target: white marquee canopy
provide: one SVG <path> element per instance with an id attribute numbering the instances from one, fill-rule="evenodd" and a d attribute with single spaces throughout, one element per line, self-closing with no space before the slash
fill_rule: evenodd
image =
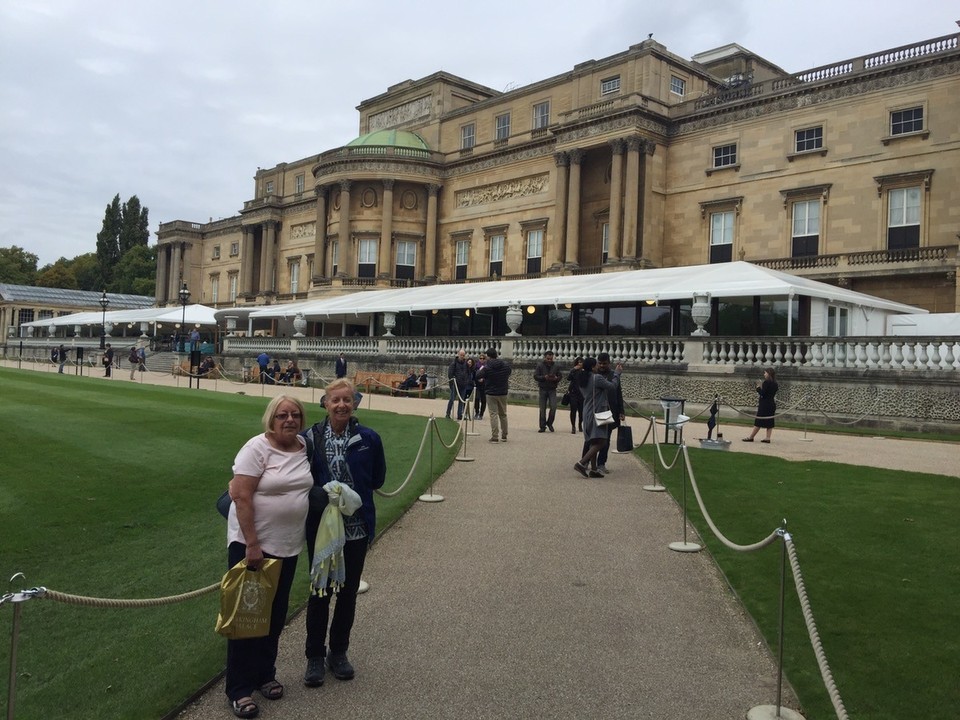
<path id="1" fill-rule="evenodd" d="M 216 326 L 215 309 L 204 305 L 192 304 L 185 307 L 181 306 L 110 311 L 103 313 L 99 311 L 89 311 L 24 323 L 22 326 L 40 328 L 100 325 L 102 320 L 117 326 L 122 324 L 146 322 L 150 323 L 173 324 L 184 322 L 188 325 Z"/>

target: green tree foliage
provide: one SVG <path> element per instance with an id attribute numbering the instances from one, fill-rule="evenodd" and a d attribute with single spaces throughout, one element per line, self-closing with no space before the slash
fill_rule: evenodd
<path id="1" fill-rule="evenodd" d="M 45 266 L 38 272 L 35 285 L 41 287 L 73 289 L 79 289 L 76 277 L 73 270 L 71 261 L 61 256 L 55 263 Z"/>
<path id="2" fill-rule="evenodd" d="M 155 289 L 155 279 L 156 259 L 155 250 L 144 245 L 135 245 L 126 252 L 114 269 L 113 278 L 107 289 L 112 292 L 153 296 Z"/>
<path id="3" fill-rule="evenodd" d="M 122 258 L 132 249 L 139 246 L 146 247 L 149 242 L 149 231 L 148 208 L 142 206 L 137 196 L 133 195 L 123 205 L 121 209 L 121 226 L 118 239 L 119 250 Z"/>
<path id="4" fill-rule="evenodd" d="M 92 291 L 97 291 L 102 290 L 104 286 L 99 284 L 99 269 L 97 257 L 95 253 L 87 253 L 72 259 L 71 268 L 76 279 L 78 289 Z"/>
<path id="5" fill-rule="evenodd" d="M 22 248 L 14 245 L 8 248 L 0 248 L 0 282 L 11 284 L 26 285 L 33 285 L 36 279 L 37 271 L 38 256 L 28 252 Z"/>
<path id="6" fill-rule="evenodd" d="M 97 236 L 96 253 L 100 275 L 100 284 L 104 287 L 110 284 L 114 267 L 119 262 L 121 255 L 119 240 L 122 223 L 122 211 L 119 192 L 106 208 L 101 230 Z"/>

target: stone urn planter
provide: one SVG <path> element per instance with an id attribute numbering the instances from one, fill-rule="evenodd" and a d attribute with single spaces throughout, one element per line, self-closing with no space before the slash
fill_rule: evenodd
<path id="1" fill-rule="evenodd" d="M 506 322 L 511 331 L 505 335 L 509 336 L 518 336 L 521 334 L 516 330 L 521 325 L 523 317 L 522 309 L 519 304 L 515 303 L 509 305 L 505 313 Z"/>
<path id="2" fill-rule="evenodd" d="M 691 310 L 691 318 L 698 327 L 691 333 L 694 336 L 707 336 L 710 334 L 704 329 L 704 325 L 709 321 L 711 314 L 710 293 L 696 293 L 693 297 L 693 302 Z"/>
<path id="3" fill-rule="evenodd" d="M 384 337 L 394 337 L 392 331 L 396 324 L 396 314 L 391 312 L 386 312 L 384 315 L 383 322 L 385 329 Z"/>
<path id="4" fill-rule="evenodd" d="M 298 312 L 295 316 L 293 323 L 294 331 L 295 329 L 294 337 L 298 338 L 305 337 L 304 332 L 307 326 L 307 322 L 302 312 Z M 228 322 L 229 324 L 229 317 Z"/>

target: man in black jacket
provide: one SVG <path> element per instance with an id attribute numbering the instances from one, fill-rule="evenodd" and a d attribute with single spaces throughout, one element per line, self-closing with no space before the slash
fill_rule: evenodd
<path id="1" fill-rule="evenodd" d="M 617 383 L 614 389 L 607 391 L 609 406 L 613 414 L 614 423 L 607 425 L 608 441 L 601 450 L 597 457 L 597 470 L 605 475 L 609 473 L 606 464 L 610 444 L 609 440 L 615 430 L 625 418 L 625 407 L 620 383 Z M 612 380 L 614 373 L 610 366 L 610 356 L 606 351 L 597 355 L 597 372 L 607 379 Z"/>
<path id="2" fill-rule="evenodd" d="M 509 377 L 513 369 L 499 358 L 496 349 L 490 348 L 485 351 L 488 359 L 477 375 L 483 379 L 486 390 L 488 412 L 490 417 L 491 433 L 490 442 L 507 442 L 508 428 L 506 411 Z"/>
<path id="3" fill-rule="evenodd" d="M 539 432 L 543 434 L 548 428 L 550 432 L 554 432 L 553 424 L 555 419 L 557 407 L 557 386 L 562 376 L 554 361 L 554 352 L 548 349 L 544 354 L 544 359 L 536 367 L 534 373 L 534 379 L 539 389 Z"/>
<path id="4" fill-rule="evenodd" d="M 472 371 L 466 362 L 466 353 L 464 349 L 460 349 L 457 355 L 448 368 L 448 378 L 450 389 L 450 394 L 446 410 L 445 417 L 450 419 L 453 404 L 456 397 L 457 403 L 457 419 L 462 420 L 466 398 L 471 394 L 473 383 Z"/>

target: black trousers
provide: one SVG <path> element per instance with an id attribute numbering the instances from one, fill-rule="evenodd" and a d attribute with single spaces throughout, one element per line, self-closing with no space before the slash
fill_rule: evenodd
<path id="1" fill-rule="evenodd" d="M 344 558 L 345 580 L 344 585 L 336 593 L 336 601 L 332 621 L 329 628 L 329 647 L 331 655 L 345 653 L 349 646 L 350 636 L 355 617 L 357 593 L 361 578 L 369 540 L 365 537 L 358 540 L 346 541 L 344 548 Z M 312 593 L 308 601 L 306 617 L 306 637 L 305 654 L 308 659 L 325 657 L 327 648 L 325 644 L 330 612 L 331 594 L 329 590 L 322 598 Z M 316 532 L 314 528 L 312 539 L 308 528 L 308 555 L 312 568 L 313 558 L 313 548 Z"/>
<path id="2" fill-rule="evenodd" d="M 279 639 L 286 620 L 290 592 L 297 564 L 297 556 L 283 558 L 279 581 L 271 612 L 270 632 L 267 636 L 259 638 L 227 640 L 227 659 L 225 692 L 229 700 L 233 701 L 251 695 L 255 689 L 275 678 Z M 234 541 L 228 548 L 228 570 L 245 558 L 246 545 Z M 266 553 L 264 557 L 277 557 Z"/>

